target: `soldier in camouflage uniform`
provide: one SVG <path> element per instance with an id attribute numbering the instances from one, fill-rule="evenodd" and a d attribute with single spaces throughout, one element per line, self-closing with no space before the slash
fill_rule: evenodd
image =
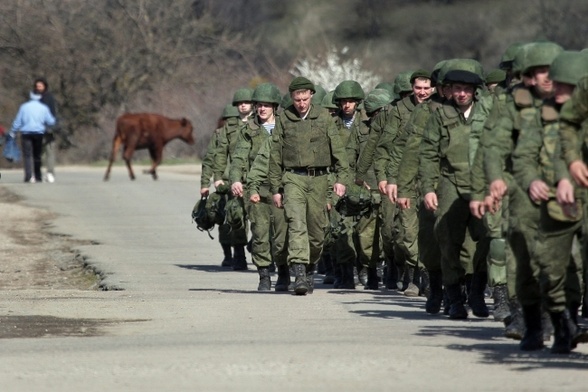
<path id="1" fill-rule="evenodd" d="M 210 180 L 213 176 L 214 156 L 219 144 L 219 140 L 223 127 L 228 120 L 232 118 L 238 118 L 239 114 L 238 109 L 231 104 L 227 104 L 224 109 L 216 129 L 213 133 L 208 145 L 206 154 L 202 162 L 201 179 L 201 186 L 200 193 L 202 197 L 208 196 L 210 192 Z M 221 263 L 221 266 L 226 267 L 232 267 L 233 263 L 231 245 L 225 241 L 221 241 L 219 236 L 219 241 L 223 250 L 224 257 Z M 224 230 L 220 226 L 219 229 L 219 233 L 222 237 Z"/>
<path id="2" fill-rule="evenodd" d="M 328 220 L 326 210 L 329 181 L 328 174 L 331 169 L 338 175 L 332 189 L 337 196 L 344 196 L 349 170 L 344 148 L 333 120 L 326 109 L 311 104 L 311 97 L 315 90 L 314 85 L 306 77 L 296 77 L 289 86 L 293 104 L 277 116 L 276 127 L 272 133 L 269 171 L 270 189 L 275 207 L 285 209 L 288 225 L 288 260 L 295 273 L 294 291 L 296 295 L 305 295 L 312 292 L 315 266 L 320 259 Z"/>
<path id="3" fill-rule="evenodd" d="M 588 56 L 579 52 L 564 51 L 559 54 L 550 65 L 549 77 L 554 84 L 554 97 L 544 101 L 541 110 L 542 129 L 538 132 L 533 129 L 522 129 L 517 145 L 513 153 L 513 170 L 515 178 L 522 189 L 527 191 L 531 200 L 540 206 L 540 215 L 538 236 L 532 258 L 525 260 L 528 265 L 519 264 L 517 274 L 517 290 L 520 301 L 526 307 L 534 306 L 538 309 L 543 301 L 545 309 L 549 311 L 555 331 L 551 353 L 568 353 L 581 341 L 586 341 L 587 335 L 580 332 L 577 321 L 578 311 L 582 301 L 582 260 L 572 257 L 572 245 L 575 237 L 583 235 L 582 208 L 581 201 L 586 201 L 581 189 L 575 190 L 564 162 L 561 156 L 559 137 L 559 109 L 570 97 L 575 85 L 582 75 L 588 74 Z M 526 349 L 540 349 L 544 346 L 540 319 L 528 320 L 536 324 L 526 324 L 529 332 Z M 573 196 L 575 202 L 563 209 L 556 199 L 556 186 L 559 191 Z M 570 284 L 566 285 L 566 273 Z"/>
<path id="4" fill-rule="evenodd" d="M 275 115 L 281 99 L 281 95 L 277 87 L 270 83 L 262 83 L 256 87 L 252 96 L 252 100 L 255 106 L 256 113 L 240 131 L 232 158 L 229 175 L 233 196 L 244 198 L 246 209 L 251 231 L 251 248 L 252 260 L 258 269 L 259 279 L 258 291 L 271 291 L 271 284 L 269 267 L 272 263 L 271 243 L 272 244 L 271 226 L 272 217 L 277 214 L 283 215 L 283 211 L 275 208 L 271 200 L 268 181 L 256 191 L 260 198 L 259 203 L 249 203 L 250 194 L 243 189 L 247 186 L 247 174 L 255 159 L 262 144 L 269 139 L 275 125 Z M 281 259 L 278 268 L 287 269 L 286 260 Z"/>
<path id="5" fill-rule="evenodd" d="M 224 184 L 228 179 L 228 171 L 230 159 L 234 152 L 239 131 L 247 122 L 253 108 L 251 99 L 253 90 L 246 88 L 241 88 L 234 93 L 232 104 L 239 110 L 239 117 L 229 119 L 223 127 L 219 136 L 219 143 L 214 155 L 214 182 L 215 187 Z M 232 270 L 247 270 L 247 262 L 245 254 L 245 247 L 247 243 L 247 225 L 238 230 L 232 230 L 230 225 L 226 224 L 220 227 L 219 240 L 224 246 L 232 246 L 234 251 Z"/>
<path id="6" fill-rule="evenodd" d="M 483 84 L 483 67 L 475 60 L 464 59 L 455 62 L 452 69 L 444 76 L 444 81 L 451 84 L 452 98 L 435 111 L 427 124 L 420 148 L 419 174 L 425 207 L 437 215 L 434 229 L 441 251 L 443 280 L 450 304 L 449 317 L 453 319 L 467 319 L 468 313 L 465 307 L 462 289 L 468 268 L 473 271 L 472 283 L 468 298 L 469 305 L 476 317 L 488 317 L 488 310 L 484 301 L 484 294 L 486 278 L 486 266 L 485 259 L 488 249 L 487 236 L 482 221 L 471 214 L 469 208 L 471 190 L 470 171 L 482 133 L 483 127 L 491 106 L 491 100 L 476 94 L 476 90 Z M 461 258 L 462 249 L 468 230 L 475 241 L 475 247 L 469 250 L 473 256 L 468 262 L 471 266 L 463 266 Z"/>
<path id="7" fill-rule="evenodd" d="M 517 55 L 517 59 L 522 58 L 521 74 L 523 78 L 531 78 L 533 87 L 517 86 L 510 93 L 497 96 L 492 114 L 485 128 L 483 154 L 484 168 L 490 199 L 485 201 L 485 205 L 497 205 L 502 202 L 503 212 L 507 213 L 506 222 L 508 226 L 506 233 L 509 245 L 506 249 L 508 295 L 513 315 L 505 331 L 505 335 L 520 340 L 521 328 L 518 327 L 519 313 L 513 283 L 517 281 L 518 270 L 528 264 L 535 244 L 539 218 L 539 208 L 531 201 L 526 193 L 512 178 L 512 153 L 522 135 L 522 130 L 537 130 L 541 128 L 540 109 L 543 99 L 549 98 L 553 92 L 553 86 L 548 77 L 549 66 L 555 57 L 563 50 L 559 45 L 549 42 L 540 42 L 524 46 Z M 541 308 L 522 304 L 525 325 L 534 324 L 537 317 L 542 318 Z M 524 350 L 532 347 L 532 336 L 537 331 L 526 331 L 520 348 Z M 549 321 L 547 316 L 544 321 L 546 335 L 543 339 L 549 339 L 548 332 Z M 512 256 L 508 258 L 508 252 L 512 252 Z"/>

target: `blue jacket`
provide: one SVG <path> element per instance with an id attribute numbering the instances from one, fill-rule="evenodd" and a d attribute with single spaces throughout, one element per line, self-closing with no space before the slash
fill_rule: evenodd
<path id="1" fill-rule="evenodd" d="M 31 99 L 27 102 L 21 105 L 12 126 L 10 133 L 13 134 L 19 130 L 23 133 L 38 134 L 43 134 L 47 126 L 51 126 L 55 125 L 56 120 L 46 105 L 40 102 L 41 95 L 30 94 Z"/>

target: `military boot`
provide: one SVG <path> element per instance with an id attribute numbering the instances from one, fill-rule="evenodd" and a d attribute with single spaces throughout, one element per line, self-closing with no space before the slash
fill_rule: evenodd
<path id="1" fill-rule="evenodd" d="M 314 288 L 314 283 L 315 265 L 313 264 L 309 264 L 307 265 L 306 266 L 306 276 L 308 284 L 308 289 L 307 293 L 312 295 Z"/>
<path id="2" fill-rule="evenodd" d="M 443 314 L 447 316 L 449 315 L 450 305 L 450 303 L 449 296 L 448 296 L 446 288 L 444 288 L 443 291 Z"/>
<path id="3" fill-rule="evenodd" d="M 387 289 L 394 290 L 398 290 L 398 270 L 392 259 L 387 259 L 386 262 L 385 285 Z"/>
<path id="4" fill-rule="evenodd" d="M 492 291 L 492 295 L 494 304 L 493 315 L 495 321 L 500 321 L 504 322 L 505 319 L 510 316 L 510 310 L 508 304 L 508 292 L 506 284 L 501 284 L 493 287 Z"/>
<path id="5" fill-rule="evenodd" d="M 542 310 L 542 320 L 543 342 L 547 342 L 551 340 L 551 337 L 554 333 L 554 326 L 553 326 L 551 318 L 550 313 L 544 310 L 543 312 Z"/>
<path id="6" fill-rule="evenodd" d="M 277 280 L 274 287 L 275 291 L 288 291 L 290 283 L 290 276 L 289 267 L 286 265 L 280 265 L 278 266 L 277 267 L 278 275 Z"/>
<path id="7" fill-rule="evenodd" d="M 429 277 L 430 294 L 427 299 L 425 307 L 426 312 L 430 314 L 436 314 L 440 312 L 442 302 L 443 298 L 442 275 L 441 271 L 432 271 L 428 273 Z"/>
<path id="8" fill-rule="evenodd" d="M 408 276 L 407 281 L 408 283 L 406 288 L 404 291 L 404 296 L 411 297 L 417 297 L 419 294 L 419 287 L 414 283 L 415 279 L 416 267 L 411 266 L 407 266 L 405 269 L 405 274 Z"/>
<path id="9" fill-rule="evenodd" d="M 355 289 L 354 272 L 354 268 L 353 264 L 345 263 L 347 264 L 339 264 L 341 271 L 341 280 L 340 289 Z"/>
<path id="10" fill-rule="evenodd" d="M 551 353 L 558 354 L 570 354 L 572 347 L 572 338 L 575 333 L 575 327 L 573 331 L 572 328 L 573 322 L 571 322 L 568 310 L 567 309 L 562 312 L 550 312 L 550 315 L 554 329 L 554 342 L 551 348 Z"/>
<path id="11" fill-rule="evenodd" d="M 233 265 L 232 249 L 230 245 L 223 245 L 225 244 L 221 245 L 223 250 L 224 258 L 221 263 L 222 268 L 223 267 L 232 267 Z"/>
<path id="12" fill-rule="evenodd" d="M 478 272 L 473 274 L 471 281 L 470 289 L 468 297 L 468 303 L 472 310 L 472 313 L 477 317 L 485 318 L 489 316 L 489 311 L 485 302 L 485 291 L 487 280 L 487 274 Z"/>
<path id="13" fill-rule="evenodd" d="M 337 263 L 333 263 L 333 275 L 334 277 L 333 288 L 337 289 L 341 288 L 342 280 L 342 270 L 341 265 Z"/>
<path id="14" fill-rule="evenodd" d="M 430 284 L 430 277 L 428 271 L 424 268 L 419 268 L 417 269 L 418 275 L 417 273 L 418 276 L 415 282 L 415 284 L 417 284 L 419 288 L 419 294 L 420 296 L 424 296 L 429 299 L 431 293 Z"/>
<path id="15" fill-rule="evenodd" d="M 322 257 L 322 261 L 324 266 L 324 275 L 325 275 L 322 282 L 324 284 L 334 284 L 335 280 L 334 270 L 332 261 L 330 256 L 328 253 L 324 253 Z"/>
<path id="16" fill-rule="evenodd" d="M 576 347 L 578 343 L 588 343 L 588 330 L 579 326 L 578 323 L 578 316 L 579 304 L 572 304 L 570 307 L 570 318 L 573 323 L 575 327 L 576 332 L 572 338 L 572 350 Z"/>
<path id="17" fill-rule="evenodd" d="M 365 290 L 378 290 L 379 288 L 377 267 L 364 267 L 367 271 L 367 283 L 364 287 Z"/>
<path id="18" fill-rule="evenodd" d="M 510 315 L 504 320 L 505 328 L 504 332 L 504 336 L 516 340 L 522 340 L 524 335 L 526 334 L 525 323 L 523 316 L 522 310 L 518 300 L 514 299 L 510 299 L 508 303 L 509 311 Z"/>
<path id="19" fill-rule="evenodd" d="M 294 291 L 296 295 L 306 295 L 309 289 L 308 284 L 306 273 L 306 264 L 296 263 L 292 264 L 295 274 Z"/>
<path id="20" fill-rule="evenodd" d="M 237 245 L 235 246 L 234 247 L 234 257 L 232 269 L 235 271 L 239 271 L 248 270 L 247 262 L 245 252 L 245 246 L 243 245 Z"/>
<path id="21" fill-rule="evenodd" d="M 465 319 L 468 317 L 468 313 L 464 305 L 464 301 L 462 293 L 462 286 L 459 283 L 446 286 L 446 289 L 450 305 L 449 310 L 449 319 Z"/>
<path id="22" fill-rule="evenodd" d="M 535 305 L 527 305 L 522 307 L 522 312 L 526 330 L 519 346 L 520 350 L 525 351 L 534 351 L 542 349 L 544 347 L 541 317 L 541 307 L 540 303 Z"/>
<path id="23" fill-rule="evenodd" d="M 271 285 L 270 272 L 268 267 L 258 267 L 259 281 L 258 287 L 257 291 L 270 291 L 271 289 Z"/>

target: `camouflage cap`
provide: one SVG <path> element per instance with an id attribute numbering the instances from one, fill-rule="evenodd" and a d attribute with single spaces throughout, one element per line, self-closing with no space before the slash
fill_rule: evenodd
<path id="1" fill-rule="evenodd" d="M 392 100 L 391 96 L 387 90 L 378 88 L 371 91 L 366 97 L 364 101 L 365 112 L 369 114 L 389 104 Z"/>
<path id="2" fill-rule="evenodd" d="M 394 93 L 400 95 L 401 93 L 412 92 L 412 87 L 410 79 L 414 71 L 405 71 L 398 74 L 394 80 Z"/>
<path id="3" fill-rule="evenodd" d="M 550 79 L 555 82 L 576 85 L 583 76 L 588 75 L 588 53 L 575 51 L 563 51 L 554 59 L 550 66 L 549 75 Z"/>
<path id="4" fill-rule="evenodd" d="M 410 81 L 411 84 L 414 84 L 414 81 L 418 78 L 425 78 L 430 80 L 431 78 L 431 73 L 423 69 L 418 69 L 411 74 Z"/>
<path id="5" fill-rule="evenodd" d="M 486 84 L 491 84 L 500 83 L 506 80 L 506 71 L 505 71 L 501 69 L 493 69 L 486 74 L 485 79 Z"/>
<path id="6" fill-rule="evenodd" d="M 288 88 L 289 92 L 292 92 L 298 90 L 311 90 L 313 93 L 316 92 L 315 85 L 308 79 L 304 77 L 300 76 L 295 78 L 291 81 L 291 82 Z"/>

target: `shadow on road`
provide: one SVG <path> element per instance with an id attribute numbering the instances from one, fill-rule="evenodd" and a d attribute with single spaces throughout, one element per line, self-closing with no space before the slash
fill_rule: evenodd
<path id="1" fill-rule="evenodd" d="M 175 266 L 186 269 L 211 273 L 226 272 L 231 272 L 236 273 L 241 272 L 250 273 L 252 272 L 257 273 L 256 269 L 250 269 L 243 271 L 234 271 L 229 267 L 223 267 L 219 265 L 204 265 L 182 264 L 175 264 Z"/>

